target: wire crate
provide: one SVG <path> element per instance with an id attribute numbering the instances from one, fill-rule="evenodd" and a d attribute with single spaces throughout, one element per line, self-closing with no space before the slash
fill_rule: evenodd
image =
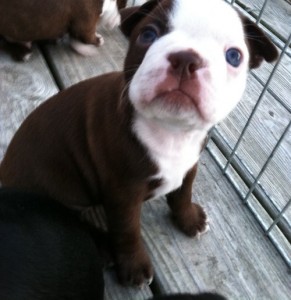
<path id="1" fill-rule="evenodd" d="M 243 202 L 249 208 L 261 225 L 265 233 L 271 240 L 290 268 L 291 264 L 291 229 L 290 225 L 291 215 L 291 136 L 290 132 L 291 118 L 291 6 L 290 0 L 225 0 L 258 24 L 276 44 L 280 51 L 280 56 L 277 62 L 272 65 L 266 63 L 259 69 L 250 72 L 246 91 L 242 100 L 237 107 L 226 120 L 211 130 L 207 149 L 220 167 L 223 173 L 230 181 L 240 196 Z"/>

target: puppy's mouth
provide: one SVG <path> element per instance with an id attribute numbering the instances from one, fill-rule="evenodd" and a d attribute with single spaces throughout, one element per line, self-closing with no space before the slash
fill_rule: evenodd
<path id="1" fill-rule="evenodd" d="M 189 95 L 188 93 L 180 89 L 174 89 L 174 90 L 162 92 L 157 95 L 151 102 L 156 104 L 154 105 L 158 105 L 160 106 L 165 110 L 178 115 L 184 112 L 196 111 L 201 118 L 204 119 L 204 117 L 203 113 L 200 108 L 200 104 L 199 106 L 200 101 L 199 99 Z"/>

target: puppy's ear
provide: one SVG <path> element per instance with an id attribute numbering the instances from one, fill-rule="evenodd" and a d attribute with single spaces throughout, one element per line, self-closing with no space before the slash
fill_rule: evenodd
<path id="1" fill-rule="evenodd" d="M 256 68 L 260 66 L 263 60 L 268 61 L 266 62 L 271 62 L 275 61 L 278 57 L 278 52 L 276 47 L 259 27 L 254 23 L 246 17 L 241 15 L 241 18 L 243 22 L 244 30 L 248 48 L 250 55 L 249 68 Z"/>
<path id="2" fill-rule="evenodd" d="M 138 23 L 151 12 L 154 8 L 160 1 L 161 0 L 150 0 L 141 6 L 137 6 L 125 8 L 120 10 L 121 19 L 121 23 L 120 28 L 123 33 L 126 37 L 130 36 L 132 31 L 137 24 Z"/>

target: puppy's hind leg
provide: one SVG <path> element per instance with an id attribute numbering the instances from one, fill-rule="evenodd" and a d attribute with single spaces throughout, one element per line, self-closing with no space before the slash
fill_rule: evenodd
<path id="1" fill-rule="evenodd" d="M 102 36 L 96 32 L 96 26 L 97 22 L 93 22 L 89 23 L 78 22 L 73 25 L 70 31 L 70 44 L 73 49 L 78 53 L 84 56 L 91 56 L 95 55 L 98 51 L 97 47 L 103 45 L 104 41 Z"/>
<path id="2" fill-rule="evenodd" d="M 96 54 L 98 50 L 97 49 L 93 44 L 89 44 L 85 43 L 80 40 L 73 38 L 70 39 L 70 44 L 73 49 L 78 53 L 81 55 L 86 56 L 93 56 Z M 104 42 L 103 38 L 100 34 L 96 33 L 95 35 L 97 40 L 99 40 L 99 45 L 97 46 L 101 46 Z"/>

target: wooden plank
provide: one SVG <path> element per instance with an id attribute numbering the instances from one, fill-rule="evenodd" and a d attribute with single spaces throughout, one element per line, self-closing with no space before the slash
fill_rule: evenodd
<path id="1" fill-rule="evenodd" d="M 122 69 L 124 57 L 125 57 L 125 50 L 127 47 L 127 42 L 118 29 L 108 31 L 101 27 L 99 31 L 103 36 L 105 41 L 104 45 L 98 48 L 98 53 L 91 57 L 84 57 L 72 51 L 66 42 L 58 45 L 47 46 L 44 50 L 51 62 L 52 67 L 55 72 L 56 77 L 59 78 L 60 84 L 63 87 L 67 87 L 82 80 L 105 73 Z"/>
<path id="2" fill-rule="evenodd" d="M 25 63 L 14 62 L 7 54 L 1 52 L 0 55 L 0 133 L 0 161 L 1 161 L 7 146 L 18 127 L 30 112 L 41 103 L 58 91 L 53 79 L 47 68 L 46 64 L 37 48 L 35 48 L 30 61 Z"/>
<path id="3" fill-rule="evenodd" d="M 286 40 L 290 34 L 291 22 L 291 5 L 285 0 L 271 0 L 270 2 L 269 0 L 263 15 L 262 20 L 266 22 L 277 34 L 282 36 Z M 260 11 L 264 4 L 265 0 L 235 0 L 239 3 L 243 4 L 251 11 L 257 16 L 259 15 Z"/>
<path id="4" fill-rule="evenodd" d="M 290 99 L 291 91 L 291 58 L 285 54 L 282 59 L 279 65 L 273 78 L 270 83 L 269 87 L 272 92 L 282 100 L 287 107 L 291 110 L 291 103 Z M 263 63 L 259 68 L 251 71 L 264 83 L 266 83 L 272 70 L 273 70 L 274 64 Z"/>
<path id="5" fill-rule="evenodd" d="M 286 266 L 274 249 L 271 243 L 262 233 L 261 229 L 221 173 L 210 157 L 208 153 L 204 152 L 201 159 L 199 173 L 193 189 L 193 198 L 204 207 L 210 220 L 210 231 L 203 235 L 200 240 L 187 238 L 173 226 L 168 214 L 169 210 L 163 199 L 145 203 L 142 217 L 143 229 L 143 235 L 155 266 L 156 280 L 162 292 L 167 294 L 173 292 L 194 292 L 208 290 L 215 290 L 227 296 L 231 299 L 289 299 L 291 287 L 290 279 Z"/>

